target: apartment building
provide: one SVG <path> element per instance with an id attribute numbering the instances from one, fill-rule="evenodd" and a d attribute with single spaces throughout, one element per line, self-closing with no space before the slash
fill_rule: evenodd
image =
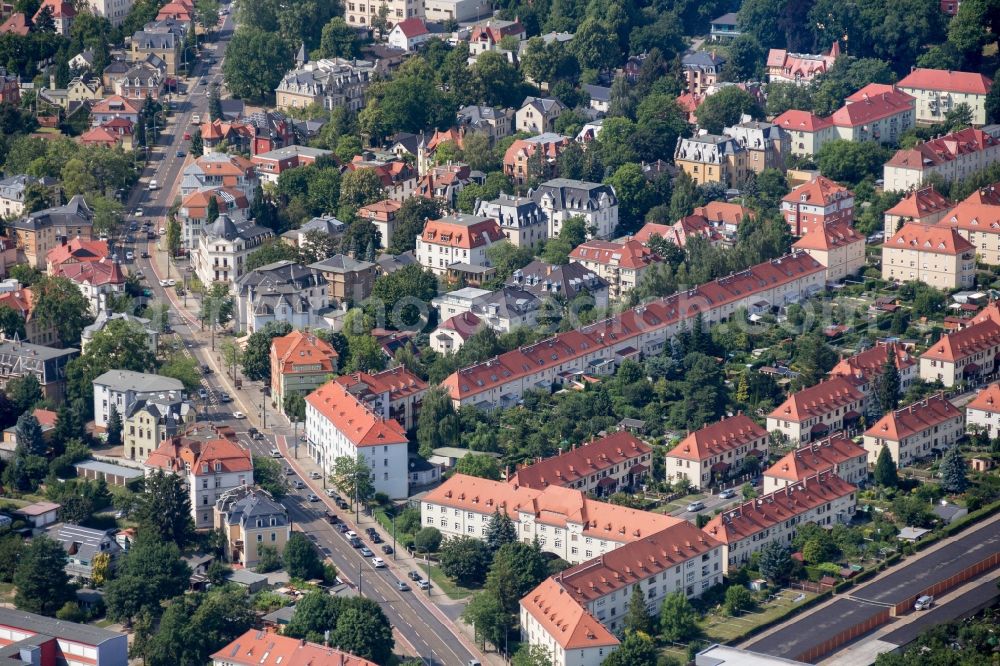
<path id="1" fill-rule="evenodd" d="M 492 145 L 498 140 L 511 135 L 515 132 L 515 110 L 508 108 L 504 108 L 474 105 L 461 107 L 457 113 L 457 121 L 460 128 L 464 128 L 468 132 L 486 134 L 490 139 Z M 478 2 L 482 0 L 472 0 Z"/>
<path id="2" fill-rule="evenodd" d="M 289 323 L 294 329 L 305 329 L 325 326 L 324 316 L 329 306 L 328 285 L 320 271 L 288 260 L 282 260 L 253 269 L 238 279 L 235 288 L 236 330 L 240 333 L 253 333 L 273 322 Z"/>
<path id="3" fill-rule="evenodd" d="M 836 434 L 797 448 L 784 456 L 763 472 L 763 493 L 768 494 L 819 474 L 831 473 L 850 484 L 861 487 L 867 483 L 868 473 L 868 454 L 864 447 L 853 442 L 841 434 Z"/>
<path id="4" fill-rule="evenodd" d="M 401 365 L 375 373 L 356 372 L 340 376 L 335 380 L 346 388 L 353 396 L 363 403 L 373 412 L 398 422 L 407 431 L 415 428 L 423 398 L 429 387 L 427 383 Z"/>
<path id="5" fill-rule="evenodd" d="M 74 358 L 79 355 L 79 350 L 74 348 L 59 349 L 26 343 L 14 340 L 0 343 L 0 389 L 5 389 L 10 379 L 24 377 L 30 374 L 35 376 L 41 388 L 43 398 L 49 399 L 55 404 L 61 403 L 65 394 L 66 366 Z"/>
<path id="6" fill-rule="evenodd" d="M 736 188 L 742 185 L 748 173 L 748 152 L 734 137 L 708 134 L 703 134 L 688 138 L 679 137 L 674 155 L 675 164 L 692 178 L 693 184 L 719 183 L 728 188 Z"/>
<path id="7" fill-rule="evenodd" d="M 939 393 L 885 415 L 864 432 L 864 447 L 867 451 L 869 464 L 874 465 L 883 447 L 887 447 L 894 463 L 899 467 L 905 467 L 920 459 L 943 452 L 965 435 L 965 414 L 948 400 L 943 393 Z"/>
<path id="8" fill-rule="evenodd" d="M 360 219 L 365 219 L 371 222 L 379 232 L 379 249 L 386 249 L 392 246 L 392 242 L 397 226 L 396 216 L 402 206 L 402 202 L 394 199 L 384 199 L 358 209 L 356 217 Z"/>
<path id="9" fill-rule="evenodd" d="M 587 236 L 603 239 L 612 237 L 618 224 L 619 204 L 614 188 L 610 185 L 563 178 L 556 178 L 542 183 L 534 190 L 529 192 L 529 197 L 537 203 L 548 224 L 548 237 L 553 238 L 559 236 L 563 224 L 572 217 L 584 217 L 588 231 Z"/>
<path id="10" fill-rule="evenodd" d="M 859 272 L 865 265 L 865 237 L 856 231 L 848 220 L 840 220 L 829 224 L 816 225 L 793 244 L 793 248 L 804 251 L 826 267 L 826 282 L 835 283 Z"/>
<path id="11" fill-rule="evenodd" d="M 194 405 L 181 394 L 170 392 L 136 400 L 130 404 L 122 415 L 122 430 L 123 456 L 142 464 L 165 440 L 181 435 L 195 421 L 196 413 Z"/>
<path id="12" fill-rule="evenodd" d="M 262 182 L 276 185 L 281 174 L 288 170 L 313 164 L 319 159 L 333 155 L 332 151 L 323 149 L 297 145 L 293 145 L 254 155 L 251 160 L 257 172 L 258 177 Z"/>
<path id="13" fill-rule="evenodd" d="M 979 73 L 937 69 L 913 68 L 910 73 L 898 82 L 896 86 L 916 99 L 916 122 L 922 124 L 942 123 L 948 113 L 964 103 L 972 111 L 972 125 L 979 126 L 987 125 L 986 98 L 992 86 L 992 80 Z"/>
<path id="14" fill-rule="evenodd" d="M 540 98 L 529 96 L 524 101 L 515 114 L 515 127 L 517 132 L 526 132 L 532 134 L 538 134 L 555 131 L 555 121 L 567 108 L 556 98 Z"/>
<path id="15" fill-rule="evenodd" d="M 526 390 L 543 387 L 547 390 L 577 372 L 601 372 L 604 368 L 613 369 L 622 355 L 640 354 L 653 355 L 662 352 L 670 340 L 701 311 L 707 325 L 730 319 L 743 308 L 750 309 L 763 302 L 777 307 L 801 300 L 823 287 L 825 268 L 805 253 L 795 253 L 761 263 L 746 270 L 622 312 L 602 321 L 516 349 L 484 362 L 458 370 L 442 382 L 456 407 L 469 404 L 488 409 L 516 404 Z"/>
<path id="16" fill-rule="evenodd" d="M 754 456 L 762 461 L 767 459 L 769 443 L 769 433 L 745 415 L 741 413 L 729 418 L 725 418 L 688 434 L 683 440 L 665 455 L 667 482 L 675 482 L 686 478 L 692 489 L 707 489 L 738 472 L 744 460 L 749 456 Z"/>
<path id="17" fill-rule="evenodd" d="M 421 234 L 417 237 L 415 254 L 419 264 L 436 275 L 445 275 L 452 264 L 462 264 L 477 267 L 489 267 L 490 263 L 486 252 L 489 247 L 505 239 L 504 235 L 495 219 L 458 213 L 427 222 Z"/>
<path id="18" fill-rule="evenodd" d="M 128 666 L 128 638 L 126 634 L 89 625 L 80 624 L 8 608 L 0 608 L 0 644 L 6 654 L 16 654 L 16 658 L 7 659 L 11 663 L 28 663 L 40 666 L 55 666 L 62 664 L 77 666 L 84 664 L 96 666 Z M 26 653 L 30 660 L 26 662 L 19 657 Z"/>
<path id="19" fill-rule="evenodd" d="M 211 152 L 199 157 L 195 161 L 184 168 L 180 191 L 180 197 L 186 197 L 195 192 L 210 189 L 221 188 L 236 189 L 252 203 L 259 180 L 252 161 L 239 155 L 230 155 L 225 153 Z"/>
<path id="20" fill-rule="evenodd" d="M 804 236 L 816 228 L 843 222 L 850 223 L 854 218 L 855 197 L 853 192 L 841 185 L 821 175 L 817 175 L 808 182 L 795 188 L 782 198 L 781 208 L 782 214 L 789 227 L 791 235 Z"/>
<path id="21" fill-rule="evenodd" d="M 1000 384 L 993 383 L 978 390 L 975 397 L 966 407 L 966 429 L 970 432 L 977 430 L 991 439 L 1000 435 Z"/>
<path id="22" fill-rule="evenodd" d="M 800 157 L 813 157 L 822 145 L 838 137 L 836 128 L 830 119 L 817 116 L 807 111 L 790 109 L 774 118 L 773 123 L 787 132 L 790 138 L 789 153 Z"/>
<path id="23" fill-rule="evenodd" d="M 1000 307 L 995 303 L 991 303 L 965 327 L 943 336 L 920 356 L 920 378 L 926 381 L 941 381 L 945 387 L 951 387 L 963 381 L 975 381 L 980 375 L 989 375 L 997 370 L 996 362 L 1000 349 Z"/>
<path id="24" fill-rule="evenodd" d="M 684 522 L 668 527 L 645 538 L 625 545 L 615 551 L 565 570 L 543 582 L 520 601 L 521 639 L 529 645 L 540 645 L 548 650 L 553 666 L 596 666 L 618 647 L 624 619 L 634 588 L 639 587 L 647 601 L 648 611 L 655 617 L 665 596 L 677 592 L 694 599 L 722 580 L 722 545 L 689 523 Z"/>
<path id="25" fill-rule="evenodd" d="M 44 271 L 46 267 L 46 257 L 50 251 L 72 238 L 91 240 L 94 215 L 81 194 L 72 197 L 67 204 L 38 211 L 8 222 L 8 235 L 14 239 L 18 249 L 19 258 L 34 268 Z"/>
<path id="26" fill-rule="evenodd" d="M 895 342 L 878 342 L 872 347 L 847 358 L 843 358 L 827 373 L 832 377 L 839 376 L 851 378 L 864 395 L 871 395 L 874 389 L 874 383 L 880 376 L 887 360 L 891 356 L 899 374 L 900 382 L 900 392 L 904 394 L 918 376 L 918 359 L 904 346 Z"/>
<path id="27" fill-rule="evenodd" d="M 356 259 L 344 254 L 337 254 L 310 265 L 309 268 L 320 271 L 327 283 L 327 290 L 331 302 L 347 302 L 359 303 L 365 300 L 371 294 L 377 271 L 376 263 Z"/>
<path id="28" fill-rule="evenodd" d="M 136 372 L 125 370 L 109 370 L 93 380 L 94 417 L 95 425 L 102 428 L 107 427 L 110 411 L 113 405 L 119 415 L 125 414 L 131 404 L 137 401 L 172 393 L 181 396 L 185 388 L 180 380 L 155 374 Z"/>
<path id="29" fill-rule="evenodd" d="M 176 474 L 182 479 L 188 490 L 195 527 L 199 529 L 214 527 L 214 508 L 217 502 L 227 491 L 245 486 L 252 486 L 254 481 L 251 454 L 236 441 L 220 437 L 212 428 L 195 428 L 180 436 L 174 437 L 164 442 L 148 456 L 144 464 L 147 476 L 157 473 Z"/>
<path id="30" fill-rule="evenodd" d="M 533 328 L 537 325 L 539 312 L 543 303 L 537 296 L 518 287 L 505 286 L 491 293 L 473 306 L 471 312 L 485 325 L 500 333 L 508 333 L 518 328 Z"/>
<path id="31" fill-rule="evenodd" d="M 790 53 L 784 49 L 770 49 L 766 63 L 769 82 L 795 83 L 801 85 L 809 83 L 817 76 L 824 73 L 833 66 L 836 59 L 840 54 L 839 42 L 834 42 L 829 52 L 825 54 L 804 54 Z"/>
<path id="32" fill-rule="evenodd" d="M 17 218 L 24 214 L 24 199 L 29 187 L 36 185 L 44 187 L 49 187 L 55 184 L 54 178 L 36 178 L 32 176 L 22 174 L 0 179 L 0 217 L 7 219 Z"/>
<path id="33" fill-rule="evenodd" d="M 781 431 L 792 443 L 804 444 L 833 432 L 854 428 L 867 410 L 868 399 L 853 379 L 841 376 L 837 376 L 792 394 L 767 416 L 767 432 Z"/>
<path id="34" fill-rule="evenodd" d="M 507 481 L 518 486 L 541 490 L 551 485 L 579 490 L 584 493 L 606 496 L 628 488 L 635 489 L 640 481 L 646 479 L 652 467 L 652 447 L 628 432 L 620 431 L 580 445 L 558 455 L 518 468 Z"/>
<path id="35" fill-rule="evenodd" d="M 245 219 L 249 205 L 249 201 L 244 193 L 237 189 L 228 187 L 216 187 L 192 192 L 184 198 L 178 211 L 177 217 L 181 224 L 181 241 L 182 247 L 190 249 L 195 247 L 206 225 L 214 221 L 207 219 L 211 199 L 214 199 L 220 213 L 225 213 L 236 219 Z"/>
<path id="36" fill-rule="evenodd" d="M 790 135 L 778 124 L 750 120 L 748 116 L 744 116 L 743 120 L 738 124 L 723 129 L 723 134 L 731 137 L 737 140 L 747 152 L 747 167 L 749 171 L 758 174 L 768 167 L 784 171 L 786 158 L 790 148 Z"/>
<path id="37" fill-rule="evenodd" d="M 967 128 L 916 145 L 912 148 L 898 150 L 882 169 L 885 191 L 903 191 L 919 187 L 924 184 L 934 175 L 946 181 L 962 181 L 973 173 L 984 169 L 1000 160 L 1000 140 L 982 130 Z"/>
<path id="38" fill-rule="evenodd" d="M 291 534 L 291 521 L 284 506 L 262 489 L 249 485 L 230 489 L 221 494 L 213 509 L 214 529 L 222 531 L 226 539 L 225 560 L 246 568 L 253 568 L 259 563 L 261 547 L 265 545 L 276 550 L 280 558 Z M 228 666 L 234 662 L 231 658 L 225 662 Z M 285 666 L 292 666 L 295 662 L 287 662 Z M 258 656 L 257 664 L 263 658 Z"/>
<path id="39" fill-rule="evenodd" d="M 544 301 L 550 298 L 570 302 L 579 295 L 588 296 L 593 299 L 595 308 L 606 308 L 609 300 L 609 283 L 595 272 L 574 261 L 564 265 L 549 264 L 541 261 L 534 261 L 525 267 L 515 270 L 507 281 L 506 285 L 520 287 Z"/>
<path id="40" fill-rule="evenodd" d="M 1000 199 L 998 199 L 996 185 L 991 185 L 986 188 L 978 190 L 954 207 L 943 214 L 937 224 L 943 227 L 955 230 L 974 247 L 978 261 L 991 266 L 1000 265 Z"/>
<path id="41" fill-rule="evenodd" d="M 130 43 L 129 61 L 133 63 L 147 60 L 150 56 L 154 56 L 164 63 L 166 76 L 175 77 L 187 69 L 183 54 L 187 46 L 186 42 L 187 32 L 186 25 L 171 19 L 147 23 L 143 28 L 133 33 Z"/>
<path id="42" fill-rule="evenodd" d="M 250 629 L 211 656 L 213 666 L 306 666 L 377 666 L 374 662 L 350 654 L 335 648 L 263 630 Z"/>
<path id="43" fill-rule="evenodd" d="M 232 288 L 245 273 L 245 269 L 247 257 L 275 235 L 271 229 L 240 219 L 234 219 L 226 214 L 220 214 L 216 220 L 204 228 L 204 232 L 199 238 L 192 256 L 195 272 L 205 286 L 221 282 Z"/>
<path id="44" fill-rule="evenodd" d="M 370 0 L 350 0 L 344 3 L 345 19 L 350 26 L 357 29 L 369 29 L 373 22 L 380 18 L 384 6 L 386 13 L 386 22 L 388 30 L 392 29 L 395 24 L 405 19 L 415 17 L 424 19 L 424 3 L 420 0 Z"/>
<path id="45" fill-rule="evenodd" d="M 105 18 L 111 23 L 112 27 L 118 27 L 125 19 L 131 9 L 133 4 L 133 0 L 86 0 L 85 5 L 97 16 Z"/>
<path id="46" fill-rule="evenodd" d="M 788 485 L 724 511 L 710 520 L 703 529 L 705 533 L 722 544 L 723 572 L 727 573 L 746 564 L 753 553 L 758 552 L 768 543 L 775 542 L 788 547 L 796 534 L 798 524 L 813 523 L 823 527 L 848 523 L 856 512 L 857 488 L 831 472 L 824 472 Z"/>
<path id="47" fill-rule="evenodd" d="M 940 221 L 948 210 L 952 208 L 952 202 L 938 192 L 933 184 L 920 187 L 910 191 L 893 207 L 885 211 L 884 237 L 888 238 L 895 234 L 905 222 L 914 222 L 931 225 Z"/>
<path id="48" fill-rule="evenodd" d="M 305 396 L 321 386 L 338 368 L 339 355 L 329 343 L 308 332 L 293 330 L 290 334 L 272 339 L 270 351 L 271 385 L 272 402 L 284 411 L 285 397 L 292 395 Z"/>
<path id="49" fill-rule="evenodd" d="M 722 70 L 727 60 L 714 51 L 697 51 L 683 55 L 681 64 L 682 70 L 686 83 L 687 91 L 695 95 L 704 95 L 708 88 L 719 82 Z"/>
<path id="50" fill-rule="evenodd" d="M 445 537 L 468 536 L 481 539 L 491 519 L 496 512 L 506 513 L 516 526 L 519 541 L 531 542 L 537 537 L 541 549 L 574 564 L 587 561 L 683 521 L 674 517 L 651 513 L 590 499 L 579 490 L 550 485 L 540 490 L 456 473 L 421 499 L 421 525 L 437 527 Z"/>
<path id="51" fill-rule="evenodd" d="M 39 345 L 51 345 L 57 343 L 58 339 L 57 329 L 53 322 L 42 323 L 34 313 L 36 301 L 33 291 L 29 288 L 20 288 L 0 293 L 0 307 L 9 308 L 22 317 L 24 321 L 25 334 L 21 341 Z"/>
<path id="52" fill-rule="evenodd" d="M 609 283 L 609 296 L 613 299 L 620 298 L 637 287 L 647 270 L 661 259 L 651 249 L 634 239 L 618 242 L 599 240 L 589 240 L 577 246 L 570 254 L 570 259 L 579 263 Z"/>
<path id="53" fill-rule="evenodd" d="M 533 248 L 549 237 L 548 226 L 548 217 L 535 200 L 529 197 L 523 197 L 501 193 L 499 198 L 489 201 L 480 201 L 475 213 L 479 216 L 492 218 L 498 221 L 506 239 L 517 247 Z"/>
<path id="54" fill-rule="evenodd" d="M 365 95 L 375 68 L 374 62 L 362 60 L 348 60 L 341 58 L 332 58 L 309 62 L 301 62 L 297 68 L 286 73 L 275 90 L 276 107 L 282 110 L 301 109 L 317 104 L 327 110 L 342 107 L 352 112 L 359 112 L 364 106 Z M 403 0 L 389 0 L 394 3 Z"/>
<path id="55" fill-rule="evenodd" d="M 939 289 L 948 290 L 972 287 L 975 281 L 975 247 L 954 229 L 939 225 L 925 225 L 911 222 L 905 224 L 890 238 L 885 241 L 882 247 L 882 279 L 899 283 L 915 280 Z"/>
<path id="56" fill-rule="evenodd" d="M 555 133 L 545 133 L 532 137 L 514 140 L 504 153 L 503 162 L 503 172 L 517 185 L 523 185 L 535 178 L 548 177 L 557 173 L 558 169 L 557 161 L 562 152 L 571 142 L 571 138 Z"/>
<path id="57" fill-rule="evenodd" d="M 407 450 L 408 442 L 405 431 L 398 421 L 375 411 L 338 381 L 330 381 L 306 396 L 306 434 L 308 453 L 327 477 L 333 473 L 336 460 L 341 457 L 364 461 L 371 473 L 371 479 L 375 492 L 385 493 L 391 498 L 402 498 L 408 496 L 408 483 L 407 479 L 408 461 Z"/>

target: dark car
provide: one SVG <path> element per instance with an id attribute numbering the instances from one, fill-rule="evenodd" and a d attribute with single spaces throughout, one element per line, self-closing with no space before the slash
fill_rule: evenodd
<path id="1" fill-rule="evenodd" d="M 213 371 L 211 367 L 206 364 L 202 364 L 204 365 L 201 365 L 201 370 L 202 374 L 208 375 L 213 373 Z"/>
<path id="2" fill-rule="evenodd" d="M 384 544 L 381 548 L 382 552 L 387 555 L 392 555 L 394 551 L 392 547 L 393 546 L 387 545 L 389 544 Z"/>
<path id="3" fill-rule="evenodd" d="M 338 524 L 340 521 L 339 517 L 334 514 L 328 511 L 326 514 L 327 521 L 331 524 Z"/>
<path id="4" fill-rule="evenodd" d="M 414 571 L 410 571 L 407 575 L 409 579 L 413 580 L 414 581 L 418 581 L 422 579 L 421 575 L 418 572 Z"/>
<path id="5" fill-rule="evenodd" d="M 370 535 L 372 543 L 377 544 L 378 544 L 382 543 L 382 539 L 378 533 L 373 533 Z"/>
<path id="6" fill-rule="evenodd" d="M 140 253 L 141 258 L 147 259 L 151 257 L 150 256 L 149 252 L 145 250 Z"/>
<path id="7" fill-rule="evenodd" d="M 183 158 L 185 155 L 184 151 L 179 151 L 176 151 L 176 157 L 181 158 Z"/>
<path id="8" fill-rule="evenodd" d="M 363 544 L 358 537 L 354 537 L 349 540 L 349 544 L 354 548 L 362 548 Z"/>
<path id="9" fill-rule="evenodd" d="M 349 504 L 345 501 L 343 499 L 339 499 L 336 503 L 338 507 L 342 510 L 348 510 L 349 508 Z"/>
<path id="10" fill-rule="evenodd" d="M 348 527 L 345 523 L 341 522 L 336 524 L 335 529 L 340 533 L 345 533 L 350 530 L 349 529 Z"/>
<path id="11" fill-rule="evenodd" d="M 369 527 L 365 529 L 366 535 L 367 533 L 369 537 L 375 536 L 376 532 L 375 528 L 371 527 Z"/>

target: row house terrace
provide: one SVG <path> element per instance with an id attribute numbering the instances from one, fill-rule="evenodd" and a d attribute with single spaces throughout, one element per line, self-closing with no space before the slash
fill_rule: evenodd
<path id="1" fill-rule="evenodd" d="M 725 574 L 749 562 L 752 554 L 759 551 L 771 541 L 789 547 L 799 525 L 806 523 L 828 526 L 850 522 L 856 510 L 856 487 L 831 472 L 824 472 L 742 503 L 712 518 L 703 529 L 706 534 L 723 544 L 723 566 Z"/>
<path id="2" fill-rule="evenodd" d="M 911 148 L 898 150 L 882 169 L 885 191 L 903 191 L 920 186 L 928 181 L 933 174 L 939 176 L 945 181 L 963 180 L 973 173 L 984 169 L 1000 160 L 1000 140 L 982 130 L 967 128 L 918 144 Z"/>
<path id="3" fill-rule="evenodd" d="M 831 472 L 850 484 L 861 486 L 866 485 L 868 474 L 867 453 L 863 446 L 855 443 L 839 433 L 800 447 L 788 453 L 763 473 L 763 492 L 767 494 L 817 475 L 823 473 Z"/>
<path id="4" fill-rule="evenodd" d="M 966 407 L 966 427 L 968 432 L 978 431 L 984 433 L 991 439 L 1000 434 L 1000 384 L 993 383 L 979 391 L 975 397 Z"/>
<path id="5" fill-rule="evenodd" d="M 804 299 L 824 287 L 825 268 L 806 253 L 795 253 L 768 261 L 692 289 L 627 310 L 611 318 L 522 347 L 451 374 L 442 382 L 456 407 L 472 404 L 484 409 L 515 405 L 526 390 L 537 388 L 548 390 L 574 373 L 610 374 L 622 355 L 654 355 L 662 352 L 668 341 L 680 331 L 682 323 L 692 321 L 700 312 L 706 325 L 728 320 L 742 309 L 781 307 Z"/>
<path id="6" fill-rule="evenodd" d="M 841 359 L 828 374 L 832 376 L 850 377 L 860 381 L 856 385 L 865 395 L 871 395 L 875 382 L 880 375 L 888 357 L 892 356 L 900 377 L 900 392 L 904 393 L 918 376 L 918 359 L 901 344 L 894 342 L 879 342 L 874 346 L 850 357 Z"/>
<path id="7" fill-rule="evenodd" d="M 628 432 L 620 431 L 591 441 L 560 454 L 517 469 L 508 480 L 511 484 L 541 490 L 551 485 L 575 489 L 600 496 L 612 494 L 623 488 L 634 488 L 636 484 L 647 476 L 652 467 L 652 447 Z"/>
<path id="8" fill-rule="evenodd" d="M 925 224 L 934 224 L 940 221 L 952 206 L 952 202 L 936 190 L 934 185 L 927 185 L 910 191 L 893 207 L 885 211 L 884 237 L 888 238 L 895 234 L 903 224 L 910 221 Z"/>
<path id="9" fill-rule="evenodd" d="M 952 333 L 943 336 L 920 356 L 920 378 L 926 381 L 939 381 L 946 387 L 951 387 L 960 382 L 969 380 L 974 381 L 981 375 L 990 375 L 997 370 L 997 360 L 1000 355 L 1000 307 L 995 303 L 990 303 L 980 314 L 973 318 L 969 325 Z"/>
<path id="10" fill-rule="evenodd" d="M 586 561 L 683 521 L 675 517 L 655 514 L 590 499 L 579 490 L 550 485 L 541 490 L 459 474 L 454 475 L 421 499 L 421 524 L 426 527 L 435 527 L 446 537 L 462 537 L 483 538 L 490 520 L 496 512 L 506 513 L 514 523 L 519 541 L 530 543 L 537 538 L 542 550 L 574 563 Z"/>
<path id="11" fill-rule="evenodd" d="M 874 465 L 883 447 L 888 447 L 893 460 L 900 467 L 908 466 L 917 460 L 941 453 L 965 435 L 965 414 L 948 400 L 943 393 L 939 393 L 885 415 L 864 433 L 864 446 L 868 454 L 869 464 Z"/>
<path id="12" fill-rule="evenodd" d="M 766 430 L 742 413 L 706 426 L 689 434 L 676 446 L 666 454 L 666 479 L 671 482 L 686 478 L 693 489 L 706 489 L 726 478 L 730 473 L 739 468 L 748 455 L 767 460 L 769 436 Z"/>
<path id="13" fill-rule="evenodd" d="M 807 443 L 818 437 L 822 437 L 832 432 L 854 428 L 867 409 L 868 399 L 853 378 L 838 376 L 801 390 L 791 395 L 767 416 L 767 428 L 768 432 L 781 431 L 794 444 Z"/>
<path id="14" fill-rule="evenodd" d="M 937 224 L 957 232 L 972 245 L 980 262 L 992 266 L 1000 266 L 1000 189 L 997 184 L 992 184 L 975 192 L 950 210 L 944 213 Z"/>

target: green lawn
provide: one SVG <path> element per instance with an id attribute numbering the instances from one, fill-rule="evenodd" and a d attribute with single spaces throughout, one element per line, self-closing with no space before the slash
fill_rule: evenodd
<path id="1" fill-rule="evenodd" d="M 745 634 L 749 630 L 760 625 L 765 624 L 786 613 L 792 608 L 800 606 L 806 603 L 817 595 L 813 593 L 804 591 L 785 589 L 780 592 L 778 598 L 760 606 L 756 611 L 737 617 L 732 617 L 725 614 L 721 610 L 706 615 L 699 624 L 703 631 L 705 637 L 711 642 L 726 643 Z M 802 598 L 798 601 L 794 601 L 801 594 Z"/>
<path id="2" fill-rule="evenodd" d="M 460 586 L 449 578 L 440 570 L 439 566 L 430 565 L 430 578 L 433 585 L 450 598 L 456 600 L 462 600 L 472 595 L 476 590 L 465 588 Z M 421 572 L 426 573 L 428 567 L 420 566 Z"/>

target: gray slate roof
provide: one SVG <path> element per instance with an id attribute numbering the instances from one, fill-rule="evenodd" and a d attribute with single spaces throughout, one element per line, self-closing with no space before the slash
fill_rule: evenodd
<path id="1" fill-rule="evenodd" d="M 63 638 L 94 646 L 101 645 L 109 640 L 118 639 L 122 634 L 93 626 L 74 623 L 7 608 L 0 608 L 0 625 L 15 627 L 43 635 Z"/>
<path id="2" fill-rule="evenodd" d="M 183 391 L 183 383 L 177 379 L 149 373 L 144 373 L 125 370 L 109 370 L 94 380 L 95 385 L 107 386 L 113 391 L 131 391 L 143 393 L 178 391 Z"/>
<path id="3" fill-rule="evenodd" d="M 41 210 L 9 223 L 15 228 L 23 230 L 37 230 L 54 227 L 58 228 L 72 226 L 92 226 L 93 214 L 82 195 L 75 195 L 66 205 Z"/>
<path id="4" fill-rule="evenodd" d="M 312 264 L 308 267 L 325 272 L 336 273 L 356 272 L 368 269 L 376 265 L 370 262 L 355 259 L 345 254 L 337 254 L 320 261 Z"/>

